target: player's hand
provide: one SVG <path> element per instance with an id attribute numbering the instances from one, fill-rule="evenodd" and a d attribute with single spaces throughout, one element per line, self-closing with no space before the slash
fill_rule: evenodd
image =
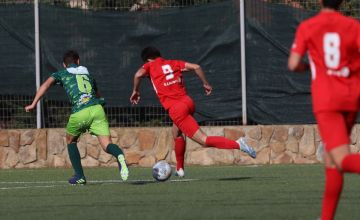
<path id="1" fill-rule="evenodd" d="M 26 112 L 30 112 L 32 110 L 37 106 L 32 104 L 27 106 L 26 105 L 25 110 Z"/>
<path id="2" fill-rule="evenodd" d="M 205 90 L 205 93 L 207 96 L 211 94 L 212 90 L 212 86 L 209 84 L 204 84 L 203 86 Z"/>
<path id="3" fill-rule="evenodd" d="M 133 92 L 130 98 L 130 102 L 133 104 L 138 104 L 140 100 L 140 93 L 137 91 L 133 91 Z"/>

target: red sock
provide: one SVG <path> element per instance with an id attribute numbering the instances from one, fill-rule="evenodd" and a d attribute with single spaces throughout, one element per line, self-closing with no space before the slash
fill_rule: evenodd
<path id="1" fill-rule="evenodd" d="M 326 168 L 325 171 L 325 188 L 323 198 L 322 211 L 321 216 L 321 220 L 333 220 L 341 193 L 343 185 L 343 174 L 336 169 L 334 168 Z"/>
<path id="2" fill-rule="evenodd" d="M 356 173 L 360 174 L 360 154 L 350 154 L 346 156 L 345 157 L 341 163 L 341 167 L 343 172 Z"/>
<path id="3" fill-rule="evenodd" d="M 218 136 L 208 136 L 206 140 L 205 144 L 210 147 L 213 147 L 221 149 L 239 149 L 239 144 L 235 141 L 228 139 L 224 137 Z"/>
<path id="4" fill-rule="evenodd" d="M 176 170 L 179 170 L 180 168 L 184 168 L 184 156 L 186 147 L 186 143 L 184 138 L 182 136 L 174 139 L 175 143 L 175 154 L 177 163 Z"/>

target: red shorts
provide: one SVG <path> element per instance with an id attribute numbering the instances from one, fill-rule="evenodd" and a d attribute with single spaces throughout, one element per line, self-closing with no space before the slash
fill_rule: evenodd
<path id="1" fill-rule="evenodd" d="M 170 108 L 168 109 L 169 115 L 172 120 L 177 127 L 187 136 L 191 138 L 199 128 L 199 126 L 195 119 L 191 116 L 194 114 L 195 110 L 195 106 L 191 98 L 187 96 L 184 96 L 184 97 L 178 100 L 174 100 Z"/>
<path id="2" fill-rule="evenodd" d="M 344 145 L 349 144 L 350 142 L 351 129 L 355 123 L 357 115 L 357 112 L 352 112 L 330 111 L 323 111 L 315 113 L 315 115 L 318 125 L 319 132 L 325 147 L 326 151 L 330 151 L 335 148 Z"/>

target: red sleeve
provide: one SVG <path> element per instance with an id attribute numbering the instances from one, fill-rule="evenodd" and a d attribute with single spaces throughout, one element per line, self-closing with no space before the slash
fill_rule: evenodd
<path id="1" fill-rule="evenodd" d="M 183 69 L 185 69 L 185 64 L 186 62 L 182 60 L 177 60 L 177 64 L 182 72 Z"/>
<path id="2" fill-rule="evenodd" d="M 150 63 L 145 63 L 142 67 L 144 70 L 145 68 L 146 73 L 149 74 L 150 70 Z"/>
<path id="3" fill-rule="evenodd" d="M 358 26 L 357 24 L 358 27 L 357 38 L 357 46 L 360 53 L 360 22 L 357 22 Z"/>
<path id="4" fill-rule="evenodd" d="M 303 57 L 307 50 L 306 39 L 305 32 L 306 34 L 306 29 L 303 23 L 299 25 L 296 32 L 295 39 L 292 45 L 291 51 L 297 53 Z"/>

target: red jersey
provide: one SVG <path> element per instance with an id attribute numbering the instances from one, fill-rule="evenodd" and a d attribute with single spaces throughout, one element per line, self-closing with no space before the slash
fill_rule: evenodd
<path id="1" fill-rule="evenodd" d="M 341 111 L 357 111 L 360 106 L 360 23 L 356 20 L 345 16 L 338 12 L 320 12 L 319 14 L 301 23 L 297 30 L 295 40 L 291 50 L 303 56 L 307 50 L 308 52 L 312 75 L 312 87 L 311 85 L 314 112 L 330 110 Z"/>
<path id="2" fill-rule="evenodd" d="M 145 69 L 146 73 L 149 74 L 151 81 L 159 99 L 161 103 L 165 109 L 169 109 L 173 103 L 174 100 L 179 100 L 185 96 L 187 96 L 187 93 L 183 83 L 182 72 L 185 67 L 185 62 L 180 60 L 167 60 L 160 57 L 154 60 L 143 65 L 143 69 Z"/>

